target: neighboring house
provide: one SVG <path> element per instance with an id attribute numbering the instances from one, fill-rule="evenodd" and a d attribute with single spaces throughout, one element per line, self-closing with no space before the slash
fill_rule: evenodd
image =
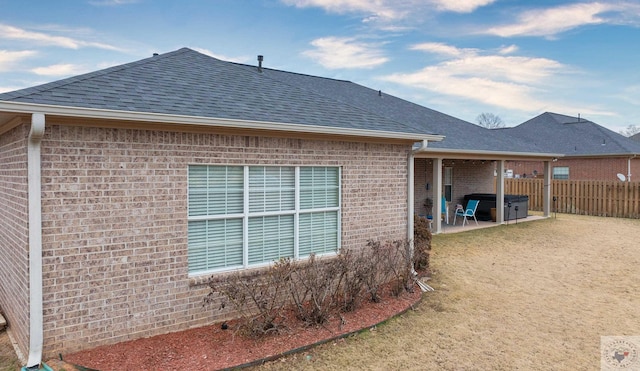
<path id="1" fill-rule="evenodd" d="M 640 133 L 636 133 L 638 134 L 635 134 L 629 137 L 631 139 L 635 141 L 640 142 Z"/>
<path id="2" fill-rule="evenodd" d="M 626 180 L 640 180 L 640 143 L 583 118 L 569 116 L 546 112 L 513 128 L 498 129 L 509 135 L 534 144 L 546 152 L 557 152 L 565 155 L 552 163 L 552 179 L 591 180 L 604 180 L 611 181 L 623 178 L 617 174 L 622 174 Z M 508 161 L 506 169 L 512 171 L 514 177 L 539 177 L 543 175 L 542 162 L 518 161 Z"/>
<path id="3" fill-rule="evenodd" d="M 202 307 L 209 277 L 240 269 L 262 269 L 283 255 L 302 260 L 311 254 L 332 255 L 343 249 L 363 248 L 369 239 L 400 239 L 413 237 L 413 213 L 420 213 L 424 197 L 443 194 L 456 203 L 468 192 L 492 192 L 495 182 L 493 167 L 509 159 L 542 160 L 548 166 L 555 153 L 542 153 L 534 146 L 354 83 L 220 61 L 186 48 L 139 61 L 22 90 L 0 94 L 0 252 L 5 264 L 0 265 L 0 302 L 18 351 L 29 367 L 61 353 L 200 326 L 233 316 L 232 312 Z M 498 195 L 503 180 L 498 173 Z M 434 197 L 438 209 L 441 197 Z"/>

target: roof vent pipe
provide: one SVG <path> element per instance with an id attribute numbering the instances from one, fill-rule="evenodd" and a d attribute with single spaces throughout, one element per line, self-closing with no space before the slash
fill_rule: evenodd
<path id="1" fill-rule="evenodd" d="M 258 72 L 262 72 L 262 64 L 264 57 L 262 55 L 258 55 L 257 57 L 258 63 Z"/>

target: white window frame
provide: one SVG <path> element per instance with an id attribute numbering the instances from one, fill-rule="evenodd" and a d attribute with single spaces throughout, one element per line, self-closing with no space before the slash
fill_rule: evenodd
<path id="1" fill-rule="evenodd" d="M 451 202 L 453 198 L 453 167 L 444 167 L 443 176 L 443 191 L 445 198 L 446 202 Z"/>
<path id="2" fill-rule="evenodd" d="M 194 269 L 188 256 L 189 277 L 218 272 L 267 266 L 277 259 L 255 263 L 249 261 L 251 231 L 256 229 L 250 229 L 250 222 L 257 221 L 262 217 L 293 217 L 293 254 L 278 257 L 289 257 L 295 260 L 306 259 L 308 254 L 300 255 L 300 246 L 318 243 L 311 252 L 318 256 L 335 255 L 340 251 L 341 244 L 342 184 L 342 168 L 338 166 L 220 165 L 192 164 L 188 170 L 187 212 L 188 218 L 188 250 L 192 251 L 191 238 L 191 222 L 205 221 L 204 233 L 198 226 L 194 227 L 194 235 L 207 234 L 204 254 L 209 256 L 211 243 L 216 242 L 215 238 L 210 239 L 207 230 L 209 221 L 219 221 L 242 220 L 242 264 L 227 265 L 226 258 L 229 254 L 225 254 L 225 265 L 206 269 Z M 209 211 L 204 215 L 191 215 L 191 199 L 198 191 L 192 193 L 190 181 L 192 169 L 195 172 L 198 167 L 207 169 L 207 195 L 211 193 L 209 173 L 210 168 L 224 169 L 226 174 L 229 169 L 239 170 L 241 167 L 243 172 L 242 211 L 210 215 Z M 251 188 L 250 179 L 250 169 L 267 169 L 271 170 L 294 169 L 294 198 L 293 207 L 286 206 L 277 210 L 252 210 L 251 201 L 256 201 L 256 190 L 262 190 L 266 195 L 276 193 L 285 188 Z M 329 172 L 323 179 L 336 177 L 337 184 L 319 185 L 308 183 L 301 185 L 301 169 L 304 169 L 308 179 L 314 176 L 316 171 Z M 312 198 L 306 199 L 302 198 L 307 206 L 301 206 L 301 195 L 303 191 Z M 301 236 L 301 228 L 311 228 L 312 233 Z M 260 244 L 271 241 L 272 239 L 257 240 Z M 319 206 L 314 200 L 327 203 Z M 276 233 L 278 242 L 283 237 Z M 207 199 L 206 204 L 217 202 Z M 323 202 L 322 191 L 326 192 Z M 324 249 L 317 248 L 324 243 Z M 223 209 L 228 210 L 226 202 Z M 313 228 L 314 222 L 319 229 Z M 202 248 L 197 252 L 202 254 Z M 229 183 L 225 182 L 226 189 Z M 280 194 L 279 201 L 283 200 Z M 268 200 L 262 199 L 267 204 Z"/>
<path id="3" fill-rule="evenodd" d="M 553 179 L 562 180 L 568 180 L 570 175 L 570 170 L 568 166 L 555 166 L 552 171 Z M 561 172 L 557 172 L 557 170 L 562 170 Z"/>

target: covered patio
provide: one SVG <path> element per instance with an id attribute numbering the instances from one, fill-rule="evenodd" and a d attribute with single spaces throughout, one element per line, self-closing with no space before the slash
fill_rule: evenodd
<path id="1" fill-rule="evenodd" d="M 409 194 L 414 197 L 410 204 L 414 206 L 412 212 L 418 215 L 432 215 L 432 233 L 454 233 L 482 227 L 487 227 L 515 222 L 513 218 L 509 218 L 502 207 L 495 207 L 495 222 L 478 220 L 478 227 L 473 219 L 469 225 L 462 226 L 460 222 L 454 226 L 453 221 L 456 205 L 460 204 L 465 206 L 465 197 L 472 194 L 480 193 L 495 194 L 495 200 L 505 200 L 505 164 L 507 160 L 522 159 L 542 161 L 544 165 L 543 174 L 545 185 L 543 195 L 543 214 L 539 217 L 548 217 L 551 213 L 551 163 L 562 154 L 511 151 L 446 149 L 434 148 L 443 142 L 431 143 L 414 149 L 411 163 L 413 180 L 409 181 L 413 188 Z M 449 225 L 439 217 L 445 209 L 449 214 Z M 535 220 L 530 216 L 517 222 Z M 499 206 L 502 201 L 493 202 Z"/>
<path id="2" fill-rule="evenodd" d="M 463 227 L 461 218 L 457 218 L 455 226 L 453 223 L 453 218 L 450 219 L 450 224 L 442 223 L 440 233 L 443 234 L 449 234 L 465 232 L 478 229 L 482 229 L 494 227 L 502 225 L 512 225 L 545 219 L 548 217 L 538 212 L 534 215 L 529 214 L 526 218 L 522 218 L 514 220 L 505 221 L 504 223 L 500 224 L 496 222 L 479 220 L 477 223 L 473 220 L 468 220 Z"/>

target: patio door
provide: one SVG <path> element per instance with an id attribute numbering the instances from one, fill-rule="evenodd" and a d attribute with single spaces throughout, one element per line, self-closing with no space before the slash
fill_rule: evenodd
<path id="1" fill-rule="evenodd" d="M 453 184 L 453 167 L 444 167 L 444 175 L 443 179 L 444 193 L 445 198 L 447 202 L 451 202 L 452 198 Z"/>

